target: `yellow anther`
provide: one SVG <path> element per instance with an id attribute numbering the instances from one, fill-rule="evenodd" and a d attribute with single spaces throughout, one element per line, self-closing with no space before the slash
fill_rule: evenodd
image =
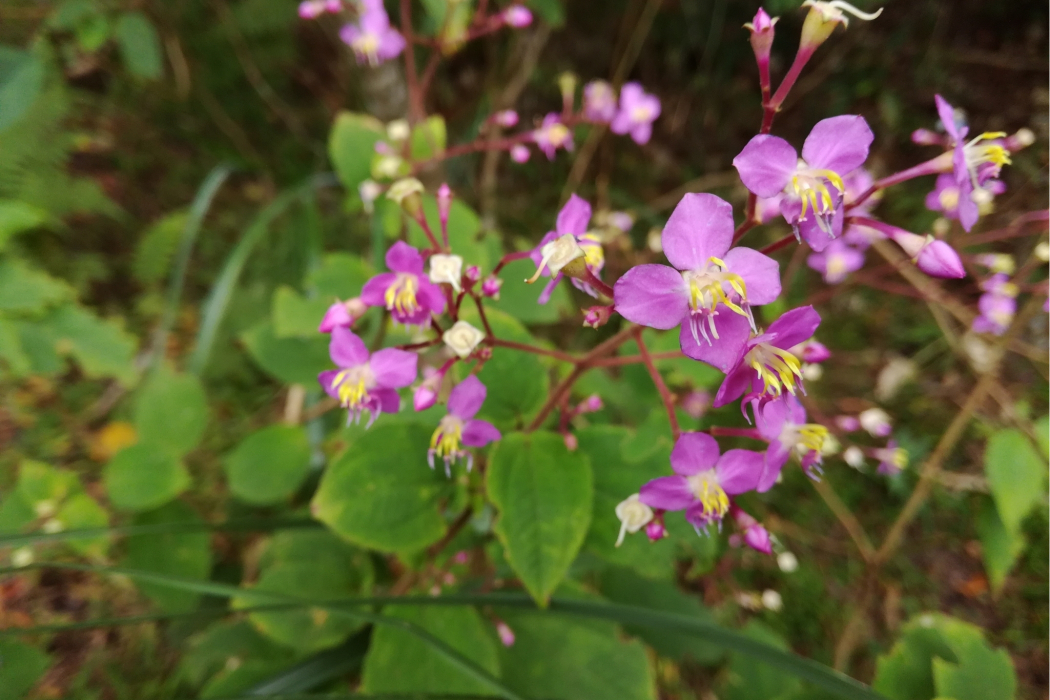
<path id="1" fill-rule="evenodd" d="M 413 275 L 399 275 L 393 284 L 388 287 L 384 295 L 384 299 L 388 310 L 394 310 L 402 314 L 413 314 L 419 307 L 416 295 L 418 287 L 418 279 Z"/>
<path id="2" fill-rule="evenodd" d="M 363 404 L 368 392 L 366 386 L 365 379 L 362 375 L 354 379 L 350 379 L 350 375 L 353 370 L 343 370 L 337 374 L 333 381 L 333 386 L 336 386 L 340 402 L 344 407 L 353 409 Z"/>
<path id="3" fill-rule="evenodd" d="M 563 145 L 567 140 L 569 136 L 569 129 L 564 125 L 560 123 L 556 123 L 547 128 L 546 132 L 546 136 L 550 143 L 556 147 Z"/>
<path id="4" fill-rule="evenodd" d="M 433 434 L 430 443 L 430 449 L 436 456 L 448 460 L 453 459 L 460 453 L 460 443 L 462 436 L 462 422 L 452 416 L 446 416 Z"/>
<path id="5" fill-rule="evenodd" d="M 604 253 L 599 236 L 592 233 L 587 233 L 582 235 L 578 238 L 580 245 L 584 252 L 585 264 L 594 271 L 604 265 Z"/>
<path id="6" fill-rule="evenodd" d="M 826 427 L 818 424 L 804 424 L 796 428 L 798 435 L 798 443 L 808 451 L 821 453 L 825 443 L 829 436 L 829 432 Z"/>
<path id="7" fill-rule="evenodd" d="M 727 283 L 740 297 L 742 301 L 746 301 L 746 283 L 740 275 L 728 271 L 726 263 L 721 259 L 714 257 L 710 257 L 709 262 L 721 270 L 706 270 L 701 273 L 689 275 L 690 308 L 695 312 L 702 309 L 713 311 L 715 307 L 721 304 L 738 314 L 750 318 L 748 312 L 735 302 L 729 298 L 722 285 Z"/>
<path id="8" fill-rule="evenodd" d="M 766 344 L 761 344 L 752 350 L 748 356 L 749 363 L 763 382 L 763 395 L 780 397 L 785 389 L 791 394 L 795 394 L 798 383 L 802 380 L 801 362 L 788 351 Z"/>
<path id="9" fill-rule="evenodd" d="M 728 497 L 725 491 L 720 485 L 713 470 L 709 470 L 687 478 L 693 493 L 703 507 L 705 516 L 720 519 L 727 513 L 730 505 Z"/>

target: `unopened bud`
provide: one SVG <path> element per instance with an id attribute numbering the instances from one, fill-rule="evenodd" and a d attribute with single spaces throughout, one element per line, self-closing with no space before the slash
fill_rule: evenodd
<path id="1" fill-rule="evenodd" d="M 792 573 L 798 570 L 799 564 L 797 557 L 791 552 L 786 550 L 777 555 L 777 564 L 781 571 L 785 573 Z"/>
<path id="2" fill-rule="evenodd" d="M 589 308 L 584 313 L 585 316 L 583 325 L 589 327 L 596 329 L 605 324 L 610 320 L 614 307 L 597 305 Z"/>
<path id="3" fill-rule="evenodd" d="M 563 440 L 566 447 L 571 453 L 577 450 L 579 446 L 578 439 L 575 434 L 567 432 L 563 434 Z"/>
<path id="4" fill-rule="evenodd" d="M 577 407 L 575 412 L 578 414 L 592 413 L 601 410 L 603 407 L 603 403 L 601 398 L 597 394 L 593 394 L 580 403 Z"/>
<path id="5" fill-rule="evenodd" d="M 497 633 L 502 644 L 507 648 L 515 644 L 515 635 L 511 628 L 504 622 L 500 621 L 496 626 Z"/>
<path id="6" fill-rule="evenodd" d="M 423 411 L 435 405 L 439 394 L 425 382 L 421 385 L 413 392 L 413 407 L 415 411 Z"/>
<path id="7" fill-rule="evenodd" d="M 403 119 L 398 119 L 387 124 L 387 138 L 396 143 L 401 143 L 408 139 L 411 133 L 411 129 L 407 120 Z"/>
<path id="8" fill-rule="evenodd" d="M 920 128 L 912 132 L 911 137 L 912 142 L 918 145 L 925 145 L 929 146 L 936 145 L 944 145 L 945 140 L 943 135 L 928 129 Z"/>
<path id="9" fill-rule="evenodd" d="M 478 265 L 472 265 L 467 267 L 464 276 L 471 284 L 478 282 L 481 278 L 481 271 Z"/>
<path id="10" fill-rule="evenodd" d="M 843 460 L 851 467 L 858 469 L 865 463 L 865 457 L 862 449 L 856 446 L 852 446 L 843 451 Z"/>
<path id="11" fill-rule="evenodd" d="M 840 415 L 834 419 L 837 426 L 842 430 L 846 432 L 855 432 L 861 428 L 861 424 L 857 417 L 846 415 Z"/>
<path id="12" fill-rule="evenodd" d="M 516 126 L 519 121 L 519 116 L 517 112 L 513 110 L 503 110 L 494 114 L 491 118 L 492 122 L 501 127 L 508 128 Z"/>
<path id="13" fill-rule="evenodd" d="M 531 153 L 528 147 L 523 144 L 515 144 L 510 150 L 510 156 L 513 161 L 520 164 L 527 162 L 530 159 Z"/>
<path id="14" fill-rule="evenodd" d="M 533 20 L 533 16 L 530 10 L 522 5 L 512 5 L 506 9 L 501 13 L 501 17 L 504 23 L 509 26 L 515 28 L 524 28 L 530 25 Z"/>
<path id="15" fill-rule="evenodd" d="M 768 589 L 763 592 L 761 598 L 763 607 L 773 612 L 779 612 L 783 606 L 782 596 L 776 590 Z"/>
<path id="16" fill-rule="evenodd" d="M 941 278 L 961 278 L 965 276 L 965 270 L 958 255 L 950 245 L 929 235 L 924 237 L 893 227 L 883 230 L 887 235 L 904 250 L 920 270 L 931 276 Z"/>
<path id="17" fill-rule="evenodd" d="M 356 321 L 364 315 L 368 308 L 358 296 L 344 302 L 338 301 L 332 304 L 326 312 L 318 328 L 320 333 L 330 333 L 337 327 L 351 327 Z"/>
<path id="18" fill-rule="evenodd" d="M 500 290 L 503 283 L 502 279 L 493 275 L 489 275 L 484 281 L 481 288 L 482 294 L 487 297 L 498 300 L 500 295 Z"/>
<path id="19" fill-rule="evenodd" d="M 1050 244 L 1044 241 L 1038 244 L 1033 250 L 1033 254 L 1039 261 L 1046 262 L 1050 261 Z"/>
<path id="20" fill-rule="evenodd" d="M 802 344 L 799 353 L 794 353 L 798 356 L 805 362 L 810 363 L 819 363 L 825 361 L 831 357 L 831 353 L 826 346 L 819 342 L 814 340 L 810 340 Z"/>
<path id="21" fill-rule="evenodd" d="M 653 521 L 646 525 L 645 530 L 646 536 L 651 542 L 655 542 L 668 536 L 665 526 L 661 518 Z"/>
<path id="22" fill-rule="evenodd" d="M 442 232 L 446 232 L 448 224 L 450 210 L 452 199 L 452 192 L 447 183 L 443 183 L 438 189 L 436 193 L 436 201 L 439 217 L 440 224 Z"/>
<path id="23" fill-rule="evenodd" d="M 768 60 L 775 33 L 774 26 L 779 18 L 771 18 L 763 8 L 759 8 L 752 22 L 747 23 L 743 26 L 750 31 L 750 42 L 756 57 L 760 60 Z"/>

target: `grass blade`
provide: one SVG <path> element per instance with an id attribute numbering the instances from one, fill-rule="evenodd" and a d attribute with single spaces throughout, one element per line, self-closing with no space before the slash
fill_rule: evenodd
<path id="1" fill-rule="evenodd" d="M 321 651 L 245 691 L 246 696 L 264 696 L 271 697 L 291 693 L 300 693 L 312 690 L 345 675 L 356 672 L 362 665 L 370 643 L 371 628 L 366 628 L 351 637 L 339 646 Z"/>
<path id="2" fill-rule="evenodd" d="M 211 205 L 218 190 L 232 171 L 231 167 L 225 164 L 220 164 L 211 170 L 194 197 L 182 234 L 172 276 L 169 283 L 167 298 L 160 325 L 154 335 L 152 354 L 149 361 L 151 366 L 155 366 L 165 355 L 167 339 L 176 318 L 179 304 L 182 294 L 192 252 L 204 218 Z"/>
<path id="3" fill-rule="evenodd" d="M 200 375 L 206 366 L 215 342 L 217 334 L 241 274 L 251 254 L 267 232 L 272 222 L 292 204 L 317 188 L 334 185 L 336 181 L 332 174 L 323 174 L 314 177 L 296 188 L 284 191 L 257 214 L 227 258 L 203 308 L 201 323 L 194 350 L 188 365 L 190 371 Z"/>

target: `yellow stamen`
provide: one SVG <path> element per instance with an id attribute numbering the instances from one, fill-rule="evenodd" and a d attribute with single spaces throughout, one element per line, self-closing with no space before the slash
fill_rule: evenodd
<path id="1" fill-rule="evenodd" d="M 714 472 L 710 470 L 688 478 L 692 491 L 703 507 L 705 516 L 720 519 L 727 513 L 730 504 L 726 492 L 720 485 Z"/>
<path id="2" fill-rule="evenodd" d="M 398 275 L 397 280 L 387 288 L 384 298 L 388 310 L 395 310 L 399 313 L 409 315 L 415 313 L 419 307 L 416 295 L 418 288 L 418 279 L 413 275 Z"/>
<path id="3" fill-rule="evenodd" d="M 462 422 L 458 420 L 447 420 L 452 416 L 447 416 L 435 431 L 430 442 L 430 450 L 437 456 L 445 460 L 454 459 L 460 452 L 460 443 L 462 435 Z"/>
<path id="4" fill-rule="evenodd" d="M 711 256 L 708 261 L 722 269 L 689 277 L 690 307 L 694 312 L 705 309 L 712 311 L 720 303 L 736 313 L 749 318 L 749 313 L 735 303 L 728 297 L 723 288 L 723 283 L 728 283 L 733 290 L 739 295 L 742 300 L 746 300 L 746 283 L 740 275 L 728 272 L 726 263 L 721 259 Z"/>
<path id="5" fill-rule="evenodd" d="M 347 408 L 352 409 L 362 405 L 367 395 L 367 390 L 364 376 L 359 376 L 355 379 L 349 379 L 350 375 L 353 370 L 343 370 L 337 374 L 333 381 L 333 385 L 338 387 L 337 391 L 341 405 Z"/>
<path id="6" fill-rule="evenodd" d="M 785 389 L 792 394 L 796 393 L 796 385 L 800 384 L 802 377 L 800 361 L 788 351 L 763 343 L 752 350 L 748 355 L 749 364 L 758 374 L 763 383 L 763 395 L 780 397 Z"/>
<path id="7" fill-rule="evenodd" d="M 806 449 L 804 451 L 811 451 L 821 453 L 825 443 L 829 436 L 829 432 L 826 427 L 818 424 L 804 424 L 796 427 L 798 438 L 798 444 Z"/>

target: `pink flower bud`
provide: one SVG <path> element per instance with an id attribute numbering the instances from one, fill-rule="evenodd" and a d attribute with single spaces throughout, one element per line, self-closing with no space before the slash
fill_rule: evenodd
<path id="1" fill-rule="evenodd" d="M 519 116 L 517 112 L 513 110 L 503 110 L 491 116 L 491 121 L 501 127 L 508 128 L 516 126 L 519 121 Z"/>
<path id="2" fill-rule="evenodd" d="M 759 60 L 768 60 L 775 33 L 774 26 L 778 18 L 771 18 L 761 7 L 756 14 L 752 22 L 745 24 L 744 27 L 750 30 L 750 42 L 756 56 Z"/>
<path id="3" fill-rule="evenodd" d="M 857 417 L 846 415 L 839 415 L 834 420 L 837 426 L 842 430 L 846 432 L 855 432 L 861 428 L 861 424 Z"/>
<path id="4" fill-rule="evenodd" d="M 593 306 L 585 311 L 584 325 L 595 329 L 605 324 L 610 320 L 614 307 L 612 306 Z"/>
<path id="5" fill-rule="evenodd" d="M 465 550 L 460 550 L 455 553 L 453 557 L 453 562 L 461 565 L 469 563 L 469 553 Z"/>
<path id="6" fill-rule="evenodd" d="M 511 628 L 503 621 L 499 621 L 496 625 L 496 630 L 502 644 L 507 648 L 515 644 L 515 635 Z"/>
<path id="7" fill-rule="evenodd" d="M 570 452 L 578 450 L 578 440 L 576 436 L 572 433 L 563 433 L 563 439 L 566 447 Z"/>
<path id="8" fill-rule="evenodd" d="M 443 232 L 447 230 L 448 221 L 452 198 L 452 192 L 447 183 L 443 183 L 439 187 L 436 193 L 436 200 L 441 228 Z"/>
<path id="9" fill-rule="evenodd" d="M 323 3 L 316 0 L 305 0 L 298 5 L 298 14 L 301 19 L 315 19 L 326 10 Z"/>
<path id="10" fill-rule="evenodd" d="M 711 406 L 712 398 L 709 392 L 701 390 L 690 391 L 683 399 L 681 407 L 692 419 L 699 420 Z"/>
<path id="11" fill-rule="evenodd" d="M 527 162 L 529 159 L 531 154 L 529 148 L 523 144 L 515 144 L 510 150 L 510 156 L 513 161 L 520 164 Z"/>
<path id="12" fill-rule="evenodd" d="M 645 530 L 646 534 L 650 541 L 655 542 L 667 536 L 667 532 L 662 520 L 662 516 L 659 516 L 646 525 Z"/>
<path id="13" fill-rule="evenodd" d="M 482 294 L 486 297 L 492 298 L 498 301 L 503 280 L 493 275 L 489 275 L 484 281 L 481 288 Z"/>
<path id="14" fill-rule="evenodd" d="M 920 128 L 912 132 L 911 137 L 912 142 L 919 145 L 944 145 L 944 136 L 928 129 Z"/>
<path id="15" fill-rule="evenodd" d="M 590 396 L 579 404 L 576 409 L 577 414 L 591 413 L 601 410 L 603 407 L 603 400 L 596 394 Z"/>
<path id="16" fill-rule="evenodd" d="M 472 265 L 467 267 L 465 274 L 466 279 L 471 283 L 475 283 L 479 281 L 481 277 L 481 272 L 479 267 L 475 265 Z"/>
<path id="17" fill-rule="evenodd" d="M 413 395 L 413 407 L 415 411 L 423 411 L 435 405 L 438 397 L 437 392 L 425 383 L 419 386 L 415 391 Z"/>
<path id="18" fill-rule="evenodd" d="M 502 12 L 501 16 L 504 23 L 514 28 L 523 28 L 529 26 L 533 20 L 532 12 L 522 5 L 512 5 Z"/>
<path id="19" fill-rule="evenodd" d="M 757 523 L 745 529 L 744 534 L 744 540 L 747 545 L 754 550 L 768 555 L 772 555 L 772 549 L 770 536 L 768 531 L 761 525 Z"/>
<path id="20" fill-rule="evenodd" d="M 915 262 L 918 268 L 928 275 L 939 278 L 958 279 L 965 277 L 966 273 L 961 260 L 956 252 L 948 243 L 940 240 L 933 240 L 921 250 Z"/>
<path id="21" fill-rule="evenodd" d="M 318 328 L 320 333 L 331 333 L 335 327 L 349 327 L 367 311 L 367 307 L 360 298 L 353 298 L 344 302 L 337 301 L 328 308 Z"/>
<path id="22" fill-rule="evenodd" d="M 818 341 L 811 340 L 803 344 L 801 351 L 801 358 L 804 362 L 811 363 L 820 363 L 830 358 L 831 354 L 827 347 Z"/>

